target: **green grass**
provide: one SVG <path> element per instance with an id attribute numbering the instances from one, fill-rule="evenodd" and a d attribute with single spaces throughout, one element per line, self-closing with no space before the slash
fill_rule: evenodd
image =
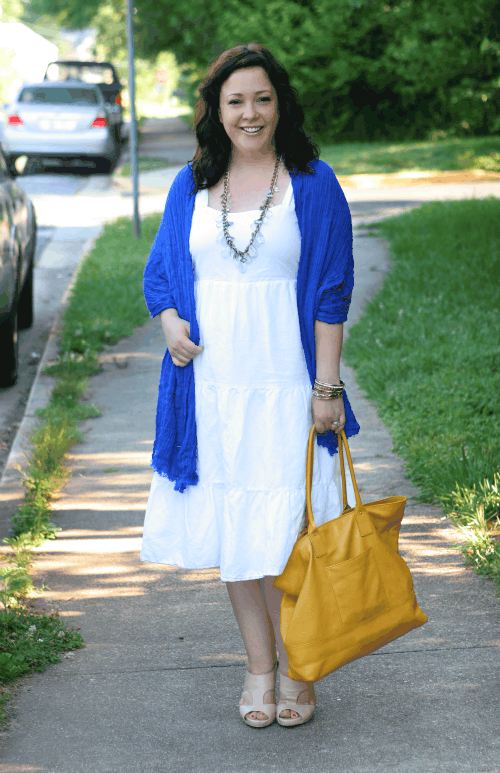
<path id="1" fill-rule="evenodd" d="M 57 379 L 48 407 L 37 412 L 44 421 L 31 437 L 32 447 L 28 467 L 24 472 L 25 501 L 12 516 L 12 536 L 3 541 L 10 549 L 3 554 L 0 566 L 0 602 L 4 608 L 0 615 L 0 686 L 59 660 L 62 652 L 84 646 L 81 636 L 75 629 L 65 627 L 57 616 L 30 612 L 24 605 L 27 598 L 44 590 L 34 586 L 31 575 L 35 556 L 33 549 L 56 537 L 59 528 L 51 522 L 53 496 L 71 473 L 64 463 L 67 451 L 82 438 L 78 426 L 81 421 L 100 415 L 100 410 L 85 400 L 88 378 L 99 371 L 99 353 L 106 347 L 131 334 L 134 328 L 145 323 L 149 317 L 142 295 L 143 269 L 162 216 L 154 215 L 143 219 L 141 240 L 134 240 L 132 221 L 124 218 L 106 226 L 80 268 L 63 320 L 58 361 L 46 370 Z M 0 687 L 0 722 L 6 719 L 5 704 L 9 696 L 8 688 Z"/>
<path id="2" fill-rule="evenodd" d="M 23 608 L 15 611 L 11 610 L 0 613 L 0 724 L 5 724 L 8 718 L 6 706 L 12 694 L 9 687 L 19 679 L 35 672 L 43 672 L 48 665 L 61 661 L 61 656 L 69 651 L 83 647 L 84 643 L 78 629 L 68 628 L 62 623 L 57 613 L 41 614 L 32 610 Z"/>
<path id="3" fill-rule="evenodd" d="M 142 280 L 144 267 L 161 219 L 161 215 L 152 215 L 141 220 L 141 239 L 134 240 L 132 222 L 127 218 L 121 218 L 106 226 L 79 271 L 64 318 L 61 339 L 61 361 L 56 371 L 62 368 L 65 373 L 73 373 L 76 377 L 81 370 L 85 373 L 85 367 L 78 364 L 90 357 L 92 369 L 96 355 L 106 346 L 116 343 L 120 338 L 131 335 L 134 327 L 144 324 L 149 317 L 142 293 Z"/>
<path id="4" fill-rule="evenodd" d="M 165 159 L 139 157 L 138 162 L 138 169 L 139 173 L 157 170 L 174 166 Z M 131 174 L 131 167 L 130 163 L 125 163 L 123 166 L 116 170 L 115 174 L 124 177 L 129 177 Z"/>
<path id="5" fill-rule="evenodd" d="M 474 169 L 474 168 L 500 172 L 500 136 L 478 138 L 458 138 L 424 142 L 390 143 L 351 143 L 322 146 L 320 157 L 332 166 L 337 175 L 372 174 L 384 174 L 406 171 L 450 171 Z"/>
<path id="6" fill-rule="evenodd" d="M 395 450 L 405 459 L 411 479 L 420 487 L 424 501 L 439 503 L 466 535 L 465 559 L 478 571 L 494 578 L 500 588 L 500 541 L 492 537 L 491 530 L 500 528 L 500 202 L 497 198 L 428 204 L 378 225 L 380 232 L 389 241 L 392 267 L 380 290 L 367 306 L 365 314 L 351 330 L 345 346 L 345 360 L 356 368 L 359 382 L 369 398 L 374 400 L 394 439 Z"/>
<path id="7" fill-rule="evenodd" d="M 9 611 L 0 614 L 0 679 L 4 682 L 12 680 L 36 671 L 41 672 L 49 665 L 61 660 L 61 654 L 84 646 L 82 638 L 77 629 L 69 629 L 64 626 L 57 613 L 42 614 L 26 609 L 17 612 Z"/>

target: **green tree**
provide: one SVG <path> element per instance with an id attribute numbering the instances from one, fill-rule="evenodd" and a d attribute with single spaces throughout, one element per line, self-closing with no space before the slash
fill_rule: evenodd
<path id="1" fill-rule="evenodd" d="M 324 139 L 388 139 L 420 137 L 434 129 L 445 129 L 457 134 L 486 134 L 498 129 L 498 101 L 500 85 L 499 55 L 492 41 L 500 40 L 500 4 L 495 0 L 405 0 L 396 5 L 386 5 L 383 0 L 242 0 L 178 0 L 175 4 L 162 0 L 137 0 L 135 17 L 138 55 L 152 59 L 161 51 L 172 50 L 195 83 L 204 67 L 225 48 L 252 40 L 267 45 L 292 73 L 293 82 L 306 109 L 310 128 Z M 90 26 L 99 18 L 100 0 L 33 0 L 33 6 L 70 26 Z M 123 12 L 118 0 L 109 0 L 117 17 Z M 112 23 L 103 26 L 101 36 L 114 35 Z"/>
<path id="2" fill-rule="evenodd" d="M 0 7 L 0 22 L 5 23 L 18 21 L 21 17 L 23 13 L 23 7 L 20 0 L 2 0 L 2 3 Z"/>

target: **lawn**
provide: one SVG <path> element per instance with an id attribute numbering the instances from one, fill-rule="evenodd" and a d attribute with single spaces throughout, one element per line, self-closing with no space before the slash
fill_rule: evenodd
<path id="1" fill-rule="evenodd" d="M 331 165 L 337 175 L 374 174 L 385 174 L 406 171 L 448 171 L 478 169 L 500 172 L 500 137 L 493 136 L 480 138 L 444 139 L 435 141 L 398 143 L 351 143 L 321 146 L 321 158 Z"/>
<path id="2" fill-rule="evenodd" d="M 138 160 L 138 169 L 139 173 L 162 169 L 172 166 L 174 165 L 170 163 L 165 159 L 153 158 L 146 158 L 140 157 Z M 131 165 L 127 162 L 116 170 L 115 175 L 129 177 L 131 174 Z"/>
<path id="3" fill-rule="evenodd" d="M 489 199 L 430 203 L 377 225 L 389 244 L 392 267 L 377 295 L 370 301 L 362 318 L 352 327 L 344 349 L 347 363 L 355 367 L 360 386 L 375 403 L 394 440 L 395 450 L 406 460 L 409 476 L 421 489 L 423 500 L 440 504 L 463 530 L 468 542 L 464 557 L 475 569 L 494 578 L 500 586 L 500 476 L 500 199 Z"/>

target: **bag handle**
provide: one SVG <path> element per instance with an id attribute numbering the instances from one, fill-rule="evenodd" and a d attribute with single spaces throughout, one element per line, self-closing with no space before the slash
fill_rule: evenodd
<path id="1" fill-rule="evenodd" d="M 347 499 L 345 468 L 343 450 L 344 448 L 346 453 L 353 487 L 356 499 L 357 510 L 360 516 L 363 514 L 363 507 L 356 480 L 350 451 L 344 429 L 338 436 L 338 444 L 339 458 L 341 469 L 343 496 L 343 507 L 344 511 L 349 507 Z M 309 536 L 316 531 L 316 526 L 312 510 L 311 492 L 312 486 L 314 450 L 316 431 L 315 425 L 313 424 L 310 431 L 308 443 L 307 456 L 306 479 L 306 496 L 307 518 L 307 527 Z M 371 531 L 366 531 L 367 524 L 363 524 L 365 528 L 363 530 L 358 520 L 361 533 L 371 533 Z"/>

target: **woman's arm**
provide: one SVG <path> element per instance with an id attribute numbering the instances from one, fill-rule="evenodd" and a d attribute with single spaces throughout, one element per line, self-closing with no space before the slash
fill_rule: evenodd
<path id="1" fill-rule="evenodd" d="M 340 384 L 340 360 L 343 337 L 343 323 L 331 324 L 315 319 L 316 368 L 316 378 L 330 384 Z"/>
<path id="2" fill-rule="evenodd" d="M 340 360 L 343 337 L 343 323 L 337 323 L 331 324 L 315 319 L 316 376 L 318 380 L 331 384 L 340 384 Z M 312 413 L 317 432 L 323 434 L 331 430 L 337 433 L 343 429 L 345 424 L 345 416 L 343 398 L 339 398 L 331 400 L 323 400 L 312 396 Z M 332 426 L 334 421 L 338 421 L 339 425 Z"/>

